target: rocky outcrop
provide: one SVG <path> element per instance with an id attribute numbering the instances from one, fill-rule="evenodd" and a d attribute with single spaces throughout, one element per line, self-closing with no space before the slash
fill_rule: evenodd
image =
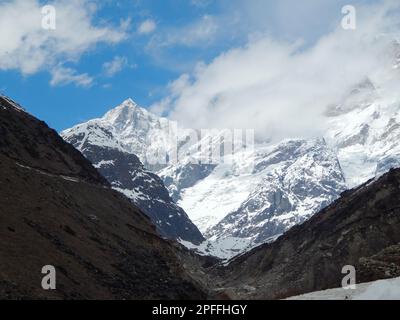
<path id="1" fill-rule="evenodd" d="M 400 245 L 395 245 L 389 247 L 370 257 L 364 258 L 360 258 L 358 266 L 358 275 L 357 275 L 359 282 L 371 281 L 385 279 L 389 279 L 393 278 L 400 277 Z"/>
<path id="2" fill-rule="evenodd" d="M 124 194 L 145 213 L 149 216 L 156 226 L 159 233 L 165 237 L 172 239 L 179 239 L 196 244 L 201 243 L 204 239 L 201 233 L 191 221 L 184 210 L 177 205 L 171 198 L 161 179 L 155 174 L 146 170 L 138 158 L 134 155 L 115 149 L 101 147 L 93 145 L 85 145 L 84 150 L 84 154 L 111 184 L 114 189 Z"/>

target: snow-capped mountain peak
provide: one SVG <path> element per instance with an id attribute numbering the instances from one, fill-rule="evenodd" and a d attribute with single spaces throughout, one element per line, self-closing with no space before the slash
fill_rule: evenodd
<path id="1" fill-rule="evenodd" d="M 164 167 L 161 163 L 155 165 L 148 160 L 152 155 L 166 154 L 170 147 L 169 142 L 167 139 L 175 126 L 173 122 L 165 118 L 159 117 L 140 106 L 133 100 L 129 98 L 116 107 L 107 112 L 103 117 L 83 123 L 62 132 L 62 136 L 73 143 L 74 137 L 79 137 L 80 143 L 76 145 L 80 152 L 84 150 L 85 142 L 101 147 L 105 146 L 125 152 L 135 154 L 148 169 L 158 170 Z"/>
<path id="2" fill-rule="evenodd" d="M 140 121 L 157 120 L 156 117 L 145 109 L 140 107 L 133 99 L 129 98 L 124 101 L 120 105 L 106 113 L 103 117 L 102 120 L 116 126 L 117 129 L 122 130 L 136 124 Z"/>
<path id="3" fill-rule="evenodd" d="M 76 126 L 61 133 L 62 137 L 83 153 L 110 183 L 114 189 L 124 194 L 144 212 L 150 217 L 162 235 L 174 239 L 180 239 L 199 244 L 204 239 L 196 226 L 191 222 L 184 210 L 174 203 L 164 185 L 163 181 L 155 174 L 146 170 L 147 165 L 145 161 L 147 152 L 152 153 L 162 150 L 165 146 L 162 139 L 163 133 L 168 130 L 168 120 L 160 118 L 140 107 L 131 99 L 127 99 L 120 105 L 108 112 L 101 118 L 92 120 Z"/>

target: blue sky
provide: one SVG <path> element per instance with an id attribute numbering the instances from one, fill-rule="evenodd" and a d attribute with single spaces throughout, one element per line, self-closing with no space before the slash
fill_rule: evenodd
<path id="1" fill-rule="evenodd" d="M 349 1 L 333 0 L 306 0 L 301 3 L 288 0 L 145 0 L 95 1 L 73 0 L 67 6 L 63 0 L 56 1 L 22 0 L 36 8 L 50 3 L 57 9 L 57 36 L 48 35 L 48 30 L 35 30 L 18 22 L 19 17 L 29 14 L 33 25 L 42 18 L 41 14 L 23 6 L 20 0 L 6 1 L 0 0 L 0 19 L 12 21 L 0 30 L 0 40 L 8 42 L 25 39 L 6 52 L 0 52 L 0 90 L 16 100 L 30 112 L 58 131 L 103 114 L 130 96 L 142 106 L 150 106 L 170 95 L 170 84 L 184 74 L 189 74 L 202 62 L 207 65 L 223 53 L 246 45 L 252 38 L 267 36 L 278 41 L 292 43 L 302 39 L 301 49 L 306 49 L 335 28 L 342 17 L 341 8 Z M 80 17 L 86 20 L 84 25 L 73 33 L 66 30 Z M 42 42 L 40 46 L 30 51 L 28 41 L 35 41 L 38 36 Z M 377 2 L 372 1 L 352 1 L 354 5 Z M 62 45 L 66 36 L 69 40 L 67 49 Z M 56 76 L 70 74 L 68 78 Z M 33 62 L 28 67 L 27 60 Z M 102 31 L 95 34 L 94 29 Z M 20 28 L 22 32 L 14 32 Z"/>

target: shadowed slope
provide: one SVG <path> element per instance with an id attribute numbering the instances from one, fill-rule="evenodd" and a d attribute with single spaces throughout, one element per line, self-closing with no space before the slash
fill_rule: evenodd
<path id="1" fill-rule="evenodd" d="M 198 284 L 188 276 L 180 261 L 180 247 L 159 237 L 149 219 L 122 195 L 110 189 L 107 182 L 78 151 L 66 143 L 52 130 L 43 123 L 21 110 L 11 101 L 0 98 L 0 286 L 0 298 L 16 299 L 23 298 L 45 299 L 49 298 L 80 299 L 152 299 L 156 298 L 175 299 L 204 298 L 205 294 Z M 57 290 L 45 291 L 41 288 L 42 270 L 43 265 L 54 265 L 57 271 Z"/>

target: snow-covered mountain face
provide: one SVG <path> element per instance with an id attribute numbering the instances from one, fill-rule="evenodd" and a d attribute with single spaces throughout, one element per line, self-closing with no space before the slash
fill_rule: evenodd
<path id="1" fill-rule="evenodd" d="M 347 184 L 349 188 L 355 187 L 372 178 L 381 175 L 394 167 L 400 167 L 400 102 L 399 98 L 374 86 L 369 80 L 359 86 L 338 106 L 329 113 L 328 128 L 325 136 L 328 143 L 336 152 L 342 168 L 346 177 Z"/>
<path id="2" fill-rule="evenodd" d="M 206 232 L 207 238 L 216 239 L 228 236 L 243 238 L 251 238 L 255 244 L 262 243 L 286 231 L 295 225 L 303 222 L 339 197 L 340 193 L 346 189 L 345 180 L 335 153 L 330 150 L 323 139 L 309 141 L 301 140 L 293 140 L 285 141 L 278 145 L 259 152 L 254 174 L 260 174 L 261 180 L 255 187 L 248 186 L 251 191 L 249 195 L 239 208 L 228 215 Z"/>
<path id="3" fill-rule="evenodd" d="M 400 96 L 398 88 L 400 84 L 400 45 L 399 41 L 394 41 L 382 57 L 381 66 L 372 74 L 366 76 L 364 80 L 357 84 L 334 106 L 327 109 L 326 115 L 327 119 L 325 137 L 328 144 L 336 153 L 346 178 L 347 186 L 351 188 L 355 187 L 370 179 L 383 174 L 392 168 L 400 166 Z"/>
<path id="4" fill-rule="evenodd" d="M 165 118 L 160 118 L 137 105 L 132 99 L 128 99 L 119 106 L 106 113 L 102 118 L 92 120 L 74 127 L 61 133 L 67 138 L 76 137 L 77 142 L 75 143 L 79 150 L 83 149 L 84 144 L 96 145 L 115 149 L 134 154 L 140 159 L 146 168 L 155 170 L 164 166 L 158 164 L 158 159 L 151 161 L 155 156 L 166 154 L 169 148 L 169 144 L 167 140 L 170 133 L 175 127 L 174 123 Z"/>
<path id="5" fill-rule="evenodd" d="M 176 123 L 152 114 L 129 100 L 109 112 L 102 118 L 87 122 L 64 132 L 63 136 L 85 154 L 88 145 L 106 148 L 137 156 L 142 162 L 162 179 L 173 201 L 185 210 L 191 219 L 208 240 L 195 248 L 205 254 L 213 254 L 225 258 L 229 258 L 257 245 L 272 240 L 293 226 L 302 222 L 339 197 L 344 190 L 355 187 L 400 165 L 400 98 L 395 85 L 400 78 L 400 58 L 388 65 L 384 65 L 383 72 L 372 75 L 349 90 L 338 103 L 327 108 L 324 116 L 326 127 L 320 138 L 310 139 L 290 139 L 276 143 L 267 139 L 249 146 L 247 141 L 232 155 L 225 156 L 222 161 L 212 162 L 202 161 L 201 146 L 208 145 L 210 150 L 223 148 L 224 131 L 202 136 L 200 140 L 193 139 L 193 131 L 188 133 L 178 128 Z M 108 178 L 122 192 L 129 194 L 133 187 L 123 182 L 123 176 Z M 109 166 L 112 159 L 101 154 L 93 161 L 99 168 Z M 124 164 L 123 161 L 103 171 L 106 176 Z M 175 147 L 178 161 L 172 161 L 168 155 Z M 164 158 L 164 163 L 151 161 L 155 157 Z M 134 171 L 128 179 L 136 179 Z M 151 183 L 141 191 L 145 194 Z M 193 248 L 183 237 L 182 242 Z M 153 195 L 144 195 L 148 199 Z M 137 189 L 142 181 L 136 184 Z"/>
<path id="6" fill-rule="evenodd" d="M 197 173 L 188 186 L 183 183 L 192 170 L 198 173 L 203 166 L 182 165 L 168 167 L 158 173 L 169 186 L 170 191 L 175 192 L 179 191 L 179 203 L 186 211 L 208 240 L 197 249 L 204 254 L 212 254 L 228 259 L 260 244 L 271 241 L 295 225 L 304 221 L 339 197 L 346 188 L 345 178 L 335 152 L 328 147 L 324 139 L 299 140 L 287 140 L 277 144 L 266 143 L 256 145 L 252 152 L 243 152 L 236 155 L 235 160 L 228 164 L 222 163 L 216 166 L 201 179 Z M 176 184 L 169 184 L 174 180 Z"/>
<path id="7" fill-rule="evenodd" d="M 152 115 L 137 107 L 132 101 L 128 100 L 115 110 L 107 114 L 104 118 L 96 119 L 63 132 L 62 135 L 65 140 L 73 145 L 84 154 L 111 184 L 114 189 L 124 194 L 144 212 L 148 215 L 156 226 L 161 235 L 173 239 L 179 239 L 199 245 L 205 239 L 188 217 L 185 211 L 172 200 L 161 179 L 155 174 L 145 169 L 138 157 L 130 151 L 133 147 L 143 151 L 143 144 L 146 140 L 136 141 L 131 145 L 125 142 L 120 133 L 132 137 L 135 133 L 128 134 L 129 129 L 121 123 L 127 121 L 132 125 L 139 125 L 138 130 L 145 133 L 152 124 L 159 129 L 162 125 L 163 119 L 156 121 L 150 125 L 145 123 Z M 146 121 L 138 120 L 142 115 L 146 115 Z"/>

